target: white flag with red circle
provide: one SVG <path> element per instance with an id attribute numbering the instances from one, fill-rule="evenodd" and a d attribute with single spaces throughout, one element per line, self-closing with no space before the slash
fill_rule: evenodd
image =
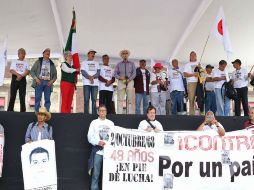
<path id="1" fill-rule="evenodd" d="M 230 56 L 233 52 L 230 39 L 229 34 L 226 23 L 224 12 L 222 7 L 220 7 L 220 8 L 214 23 L 212 27 L 211 34 L 220 41 L 223 45 L 229 59 Z"/>

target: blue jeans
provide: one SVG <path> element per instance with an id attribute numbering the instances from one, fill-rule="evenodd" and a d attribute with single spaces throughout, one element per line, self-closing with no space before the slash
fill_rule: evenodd
<path id="1" fill-rule="evenodd" d="M 205 112 L 208 113 L 206 112 L 211 111 L 212 111 L 215 115 L 217 110 L 216 105 L 216 99 L 215 92 L 213 91 L 205 91 Z"/>
<path id="2" fill-rule="evenodd" d="M 137 114 L 141 114 L 141 112 L 140 108 L 142 99 L 143 99 L 143 114 L 145 114 L 147 110 L 148 105 L 148 101 L 146 92 L 142 93 L 135 93 L 136 99 L 135 113 Z"/>
<path id="3" fill-rule="evenodd" d="M 230 110 L 230 100 L 229 98 L 225 96 L 225 92 L 223 89 L 221 93 L 221 88 L 216 88 L 215 90 L 216 102 L 217 112 L 217 116 L 229 116 Z"/>
<path id="4" fill-rule="evenodd" d="M 42 93 L 44 93 L 44 99 L 45 103 L 44 106 L 46 107 L 47 111 L 50 111 L 50 107 L 51 103 L 50 100 L 51 92 L 51 88 L 52 87 L 48 86 L 48 81 L 44 80 L 41 80 L 41 82 L 39 86 L 38 84 L 35 88 L 35 112 L 38 112 L 41 104 Z"/>
<path id="5" fill-rule="evenodd" d="M 172 115 L 176 115 L 178 111 L 179 112 L 183 112 L 184 111 L 183 107 L 184 103 L 184 91 L 175 91 L 177 90 L 173 91 L 170 94 L 170 95 L 172 103 Z"/>
<path id="6" fill-rule="evenodd" d="M 95 154 L 94 159 L 94 164 L 92 172 L 91 188 L 91 190 L 99 190 L 99 180 L 102 164 L 103 160 L 103 156 L 101 155 Z"/>
<path id="7" fill-rule="evenodd" d="M 90 95 L 91 93 L 92 109 L 92 114 L 97 114 L 96 103 L 97 96 L 98 90 L 98 86 L 83 85 L 85 86 L 83 86 L 84 102 L 84 113 L 88 114 L 89 112 L 89 105 Z"/>

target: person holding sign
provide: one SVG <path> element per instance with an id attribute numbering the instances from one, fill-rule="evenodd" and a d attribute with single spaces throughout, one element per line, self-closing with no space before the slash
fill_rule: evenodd
<path id="1" fill-rule="evenodd" d="M 247 129 L 254 129 L 254 108 L 253 107 L 249 109 L 249 120 L 244 123 L 244 128 Z"/>
<path id="2" fill-rule="evenodd" d="M 197 131 L 216 131 L 219 135 L 220 136 L 224 136 L 225 134 L 225 130 L 223 126 L 216 120 L 213 112 L 212 111 L 208 111 L 205 116 L 205 121 L 198 127 Z"/>
<path id="3" fill-rule="evenodd" d="M 115 127 L 113 122 L 107 119 L 106 120 L 107 111 L 106 107 L 104 105 L 100 105 L 98 108 L 98 119 L 96 119 L 91 122 L 87 136 L 89 143 L 92 144 L 92 149 L 90 157 L 88 161 L 88 174 L 92 176 L 91 183 L 91 190 L 99 190 L 99 178 L 101 170 L 103 159 L 103 150 L 104 146 L 108 140 L 109 138 L 109 133 L 111 129 Z"/>
<path id="4" fill-rule="evenodd" d="M 160 122 L 155 119 L 156 113 L 156 108 L 153 106 L 149 106 L 147 109 L 147 119 L 144 120 L 140 122 L 138 129 L 139 130 L 150 132 L 155 131 L 153 132 L 158 132 L 163 131 L 163 128 Z"/>
<path id="5" fill-rule="evenodd" d="M 32 87 L 35 88 L 35 111 L 38 112 L 41 104 L 42 93 L 44 93 L 45 105 L 44 105 L 47 109 L 49 112 L 51 103 L 50 100 L 51 93 L 53 89 L 53 84 L 57 79 L 57 72 L 56 67 L 53 62 L 49 57 L 50 57 L 50 50 L 51 49 L 47 48 L 43 51 L 43 57 L 39 58 L 34 64 L 31 69 L 30 73 L 33 79 Z"/>
<path id="6" fill-rule="evenodd" d="M 41 107 L 37 113 L 36 111 L 37 121 L 38 122 L 34 122 L 30 123 L 27 129 L 25 137 L 25 142 L 28 143 L 35 141 L 46 139 L 52 140 L 53 139 L 52 136 L 53 130 L 52 132 L 52 127 L 47 124 L 46 121 L 49 121 L 51 118 L 51 114 L 47 111 L 45 107 Z"/>
<path id="7" fill-rule="evenodd" d="M 8 109 L 7 111 L 14 111 L 14 107 L 17 91 L 18 90 L 19 90 L 20 106 L 20 112 L 25 112 L 26 110 L 25 102 L 26 90 L 26 86 L 27 82 L 26 81 L 26 77 L 29 73 L 29 65 L 27 61 L 25 61 L 25 57 L 26 53 L 25 49 L 21 48 L 18 51 L 18 59 L 13 61 L 10 67 L 10 72 L 12 75 L 10 95 L 10 99 Z"/>
<path id="8" fill-rule="evenodd" d="M 89 112 L 89 105 L 90 95 L 91 93 L 92 109 L 92 114 L 96 114 L 96 102 L 98 90 L 98 86 L 99 84 L 98 79 L 100 72 L 99 63 L 95 61 L 94 60 L 94 56 L 95 58 L 96 51 L 91 49 L 91 50 L 88 51 L 87 56 L 87 60 L 83 61 L 81 65 L 81 72 L 83 76 L 82 79 L 83 79 L 83 83 L 84 103 L 84 113 L 88 114 Z"/>

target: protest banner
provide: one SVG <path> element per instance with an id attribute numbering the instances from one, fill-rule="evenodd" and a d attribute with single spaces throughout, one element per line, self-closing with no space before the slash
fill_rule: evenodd
<path id="1" fill-rule="evenodd" d="M 0 177 L 2 177 L 2 173 L 3 161 L 4 147 L 4 129 L 2 125 L 0 123 Z"/>
<path id="2" fill-rule="evenodd" d="M 55 144 L 53 140 L 40 140 L 42 141 L 38 141 L 30 143 L 26 143 L 26 144 L 22 146 L 22 150 L 21 154 L 24 185 L 25 190 L 57 190 L 57 178 L 56 167 L 55 148 Z"/>
<path id="3" fill-rule="evenodd" d="M 254 165 L 254 135 L 252 130 L 246 130 L 226 133 L 225 137 L 219 137 L 217 133 L 194 131 L 195 132 L 179 131 L 175 132 L 169 131 L 158 133 L 151 133 L 128 130 L 120 129 L 122 130 L 112 132 L 108 142 L 104 149 L 103 180 L 103 190 L 138 190 L 142 189 L 151 190 L 162 190 L 169 189 L 180 190 L 188 188 L 197 190 L 200 189 L 213 190 L 240 189 L 249 190 L 253 189 Z"/>

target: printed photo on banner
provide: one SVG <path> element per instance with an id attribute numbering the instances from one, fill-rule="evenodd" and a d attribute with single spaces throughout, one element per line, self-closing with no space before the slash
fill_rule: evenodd
<path id="1" fill-rule="evenodd" d="M 113 130 L 109 138 L 109 142 L 104 148 L 103 183 L 103 190 L 111 190 L 128 189 L 137 190 L 141 189 L 152 190 L 180 190 L 188 188 L 194 190 L 198 189 L 215 190 L 227 190 L 238 189 L 253 190 L 252 186 L 254 174 L 254 133 L 250 130 L 242 130 L 233 132 L 229 132 L 224 136 L 220 136 L 216 133 L 205 131 L 168 131 L 157 133 L 149 133 L 126 129 L 121 131 Z"/>
<path id="2" fill-rule="evenodd" d="M 2 171 L 3 165 L 3 161 L 4 147 L 4 129 L 2 125 L 0 123 L 0 177 L 2 177 Z"/>
<path id="3" fill-rule="evenodd" d="M 28 143 L 22 146 L 21 158 L 22 160 L 22 165 L 24 184 L 25 190 L 36 189 L 46 188 L 54 190 L 57 190 L 57 176 L 56 167 L 55 148 L 55 144 L 53 140 L 40 140 L 42 141 L 31 142 L 33 143 Z"/>

